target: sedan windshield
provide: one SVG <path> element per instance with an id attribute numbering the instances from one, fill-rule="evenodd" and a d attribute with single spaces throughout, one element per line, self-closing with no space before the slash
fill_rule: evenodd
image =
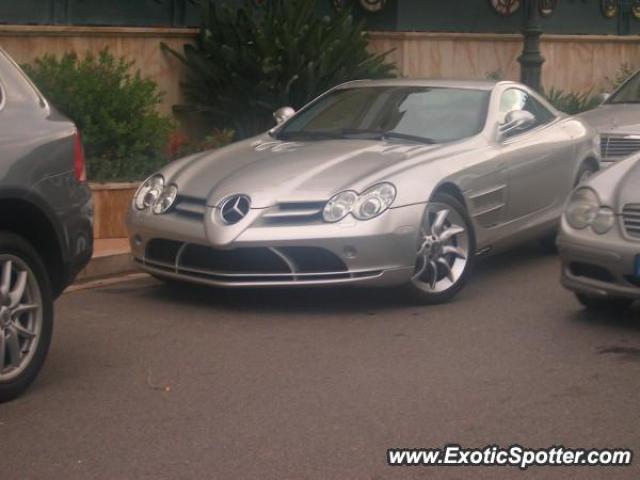
<path id="1" fill-rule="evenodd" d="M 640 73 L 638 73 L 628 81 L 623 86 L 620 90 L 611 96 L 607 103 L 615 104 L 626 103 L 640 103 Z"/>
<path id="2" fill-rule="evenodd" d="M 337 90 L 321 98 L 303 110 L 278 132 L 279 139 L 302 139 L 306 140 L 340 138 L 352 138 L 406 141 L 424 143 L 443 143 L 472 136 L 480 132 L 485 123 L 490 91 L 467 89 L 424 87 L 362 87 Z"/>

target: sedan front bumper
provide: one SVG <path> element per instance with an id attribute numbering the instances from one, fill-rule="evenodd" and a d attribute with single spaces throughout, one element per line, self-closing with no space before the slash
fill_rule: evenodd
<path id="1" fill-rule="evenodd" d="M 565 287 L 575 292 L 601 298 L 620 297 L 635 299 L 640 299 L 640 277 L 636 270 L 637 260 L 640 255 L 640 242 L 625 240 L 618 224 L 607 235 L 597 235 L 588 228 L 584 230 L 574 230 L 563 217 L 561 229 L 557 242 L 562 263 L 562 282 Z"/>
<path id="2" fill-rule="evenodd" d="M 181 215 L 177 212 L 161 215 L 154 215 L 147 211 L 131 210 L 127 220 L 134 259 L 141 269 L 155 275 L 198 283 L 228 287 L 251 287 L 305 285 L 361 284 L 381 286 L 402 284 L 409 280 L 414 270 L 418 233 L 425 205 L 417 204 L 388 210 L 377 218 L 367 221 L 359 221 L 349 217 L 335 224 L 320 222 L 292 225 L 265 225 L 260 220 L 261 212 L 255 212 L 235 237 L 229 240 L 229 227 L 215 224 L 215 208 L 207 207 L 203 218 Z"/>

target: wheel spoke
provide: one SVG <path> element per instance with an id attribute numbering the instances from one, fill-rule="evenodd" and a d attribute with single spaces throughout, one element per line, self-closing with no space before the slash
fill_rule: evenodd
<path id="1" fill-rule="evenodd" d="M 446 219 L 449 214 L 449 209 L 443 209 L 438 212 L 435 220 L 432 226 L 432 234 L 437 236 L 441 234 L 443 229 L 444 225 Z"/>
<path id="2" fill-rule="evenodd" d="M 450 245 L 443 247 L 443 254 L 452 254 L 461 259 L 465 260 L 467 257 L 465 253 L 460 248 L 453 246 Z"/>
<path id="3" fill-rule="evenodd" d="M 452 225 L 440 235 L 440 239 L 443 243 L 447 241 L 453 237 L 461 233 L 465 232 L 464 228 L 456 225 Z"/>
<path id="4" fill-rule="evenodd" d="M 37 310 L 39 306 L 36 304 L 21 304 L 14 309 L 12 313 L 14 317 L 14 318 L 18 318 L 23 313 Z"/>
<path id="5" fill-rule="evenodd" d="M 17 335 L 15 331 L 10 328 L 9 331 L 10 335 L 4 338 L 6 342 L 9 355 L 10 365 L 18 368 L 20 361 L 20 349 Z"/>
<path id="6" fill-rule="evenodd" d="M 430 282 L 430 286 L 433 291 L 436 287 L 437 282 L 438 278 L 438 269 L 436 264 L 432 259 L 429 263 L 432 273 L 432 277 Z"/>
<path id="7" fill-rule="evenodd" d="M 17 278 L 14 289 L 9 293 L 10 302 L 9 305 L 10 307 L 14 307 L 18 305 L 24 294 L 27 282 L 27 272 L 23 271 L 20 271 L 17 276 Z"/>
<path id="8" fill-rule="evenodd" d="M 0 329 L 0 372 L 1 374 L 5 366 L 6 346 L 6 335 L 4 331 Z"/>
<path id="9" fill-rule="evenodd" d="M 7 301 L 10 287 L 12 264 L 10 260 L 4 262 L 0 279 L 0 305 L 8 303 Z"/>
<path id="10" fill-rule="evenodd" d="M 416 279 L 420 278 L 425 271 L 428 265 L 427 261 L 426 256 L 422 255 L 420 258 L 422 258 L 422 265 L 414 275 L 413 274 L 412 280 L 416 280 Z"/>
<path id="11" fill-rule="evenodd" d="M 452 271 L 450 266 L 447 261 L 443 258 L 439 258 L 436 263 L 441 266 L 443 269 L 447 278 L 453 283 L 455 283 L 455 278 Z"/>
<path id="12" fill-rule="evenodd" d="M 16 321 L 12 325 L 17 334 L 19 334 L 27 338 L 31 338 L 35 337 L 36 333 L 32 330 L 28 329 Z"/>

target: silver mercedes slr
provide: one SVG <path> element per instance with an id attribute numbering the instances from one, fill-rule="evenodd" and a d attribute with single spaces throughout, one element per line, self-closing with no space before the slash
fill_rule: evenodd
<path id="1" fill-rule="evenodd" d="M 636 154 L 607 169 L 583 184 L 572 194 L 562 221 L 558 244 L 563 263 L 562 278 L 565 286 L 576 293 L 579 301 L 589 309 L 626 308 L 636 300 L 640 300 L 640 155 Z"/>
<path id="2" fill-rule="evenodd" d="M 600 168 L 599 137 L 584 121 L 563 115 L 526 86 L 512 82 L 383 80 L 350 82 L 331 89 L 296 113 L 285 107 L 274 114 L 280 124 L 268 132 L 215 151 L 201 153 L 173 162 L 144 182 L 133 199 L 128 218 L 132 253 L 142 269 L 159 278 L 229 287 L 350 284 L 384 286 L 401 285 L 423 303 L 447 301 L 461 289 L 470 272 L 476 256 L 517 241 L 540 237 L 552 245 L 563 205 L 575 185 Z"/>

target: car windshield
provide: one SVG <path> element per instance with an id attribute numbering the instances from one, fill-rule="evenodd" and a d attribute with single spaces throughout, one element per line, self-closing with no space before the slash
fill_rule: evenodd
<path id="1" fill-rule="evenodd" d="M 423 87 L 364 87 L 339 89 L 324 96 L 303 110 L 286 124 L 276 135 L 281 139 L 301 139 L 306 140 L 340 138 L 388 139 L 424 143 L 440 143 L 453 141 L 472 136 L 480 132 L 485 124 L 490 91 L 471 89 Z"/>
<path id="2" fill-rule="evenodd" d="M 617 104 L 622 103 L 640 103 L 640 73 L 638 73 L 630 79 L 620 90 L 611 96 L 607 103 Z"/>

